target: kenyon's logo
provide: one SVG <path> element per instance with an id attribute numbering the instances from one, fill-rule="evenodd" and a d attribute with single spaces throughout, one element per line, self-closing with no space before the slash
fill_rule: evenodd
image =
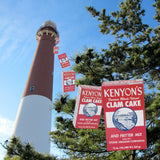
<path id="1" fill-rule="evenodd" d="M 95 97 L 101 97 L 102 95 L 101 94 L 101 90 L 100 92 L 96 91 L 83 90 L 82 93 L 82 95 L 86 96 Z"/>
<path id="2" fill-rule="evenodd" d="M 126 88 L 112 89 L 106 89 L 108 90 L 104 89 L 104 97 L 117 97 L 121 96 L 119 97 L 128 96 L 137 96 L 142 95 L 142 87 L 135 86 L 137 87 L 133 88 Z"/>

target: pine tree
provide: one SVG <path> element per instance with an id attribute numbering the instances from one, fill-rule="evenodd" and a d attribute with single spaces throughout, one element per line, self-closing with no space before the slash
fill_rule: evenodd
<path id="1" fill-rule="evenodd" d="M 55 160 L 58 158 L 49 155 L 47 154 L 45 155 L 35 151 L 33 147 L 28 143 L 24 144 L 16 137 L 12 137 L 10 141 L 6 140 L 4 144 L 1 144 L 6 150 L 7 151 L 6 156 L 4 159 L 5 160 Z"/>
<path id="2" fill-rule="evenodd" d="M 72 121 L 75 104 L 75 99 L 70 98 L 70 96 L 65 94 L 56 99 L 54 103 L 55 110 L 63 116 L 56 117 L 57 125 L 56 123 L 57 130 L 50 133 L 52 140 L 59 148 L 64 149 L 71 159 L 77 159 L 79 158 L 88 160 L 95 159 L 115 159 L 119 160 L 124 159 L 160 159 L 160 92 L 159 94 L 160 86 L 160 42 L 160 27 L 153 28 L 147 24 L 143 24 L 142 18 L 145 16 L 145 10 L 141 8 L 142 0 L 126 0 L 120 3 L 119 10 L 106 15 L 106 10 L 98 11 L 93 7 L 86 7 L 86 8 L 92 16 L 97 18 L 100 23 L 99 27 L 102 34 L 107 35 L 111 35 L 115 37 L 115 41 L 104 48 L 103 48 L 101 52 L 97 52 L 93 49 L 85 49 L 82 54 L 73 57 L 75 64 L 72 69 L 83 76 L 75 82 L 77 85 L 81 84 L 101 86 L 103 81 L 125 80 L 143 78 L 145 85 L 145 100 L 147 139 L 147 150 L 127 151 L 107 152 L 103 112 L 102 114 L 98 130 L 84 129 L 75 129 L 73 126 Z M 154 6 L 156 11 L 156 13 L 154 17 L 155 21 L 160 22 L 160 0 L 155 0 Z"/>

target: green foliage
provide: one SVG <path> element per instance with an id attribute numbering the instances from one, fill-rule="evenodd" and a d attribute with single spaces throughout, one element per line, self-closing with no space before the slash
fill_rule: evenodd
<path id="1" fill-rule="evenodd" d="M 159 61 L 160 53 L 160 26 L 153 28 L 147 24 L 143 24 L 142 18 L 145 16 L 145 11 L 141 6 L 141 0 L 126 0 L 120 3 L 119 10 L 109 13 L 104 9 L 100 12 L 93 7 L 86 7 L 89 12 L 100 22 L 99 28 L 101 33 L 106 35 L 108 34 L 115 37 L 115 41 L 104 48 L 100 52 L 96 52 L 95 49 L 85 49 L 73 59 L 75 63 L 72 69 L 82 77 L 76 80 L 77 87 L 80 84 L 101 86 L 102 82 L 105 81 L 124 80 L 131 79 L 143 78 L 145 89 L 145 98 L 147 137 L 148 149 L 147 150 L 127 151 L 107 152 L 107 149 L 105 135 L 104 118 L 102 112 L 99 128 L 98 130 L 78 129 L 74 129 L 72 122 L 75 104 L 75 100 L 70 98 L 69 95 L 62 95 L 54 101 L 55 110 L 62 115 L 57 117 L 57 130 L 51 132 L 50 134 L 53 141 L 59 148 L 64 149 L 66 153 L 70 156 L 70 159 L 84 159 L 88 160 L 93 159 L 108 159 L 112 160 L 131 159 L 160 159 L 160 96 L 159 92 L 160 88 L 160 59 Z M 154 6 L 156 11 L 154 19 L 158 22 L 160 21 L 160 0 L 155 0 Z"/>
<path id="2" fill-rule="evenodd" d="M 6 156 L 4 160 L 56 160 L 56 158 L 46 154 L 47 155 L 44 155 L 35 151 L 33 147 L 28 143 L 26 144 L 22 144 L 18 138 L 14 137 L 9 141 L 7 141 L 3 144 L 2 145 L 7 151 Z"/>
<path id="3" fill-rule="evenodd" d="M 113 44 L 109 44 L 109 49 L 102 49 L 104 55 L 99 59 L 103 59 L 107 69 L 108 65 L 111 66 L 114 73 L 116 70 L 116 75 L 118 78 L 122 77 L 125 79 L 130 79 L 135 77 L 138 78 L 143 78 L 149 74 L 150 78 L 145 79 L 152 87 L 154 83 L 150 81 L 152 80 L 159 82 L 160 78 L 160 72 L 159 67 L 160 63 L 159 59 L 160 55 L 160 41 L 159 37 L 160 33 L 160 28 L 158 27 L 154 29 L 147 25 L 148 24 L 143 24 L 141 18 L 145 13 L 144 9 L 141 9 L 141 0 L 127 0 L 119 4 L 120 10 L 111 13 L 111 15 L 105 15 L 104 8 L 102 11 L 96 18 L 101 22 L 100 26 L 99 24 L 100 30 L 103 34 L 108 34 L 110 33 L 115 36 L 115 41 Z M 87 8 L 90 13 L 94 16 L 95 9 L 93 8 L 92 10 Z M 155 3 L 156 9 L 158 14 L 159 9 L 158 8 L 159 2 Z M 154 32 L 156 34 L 153 34 L 153 30 Z"/>

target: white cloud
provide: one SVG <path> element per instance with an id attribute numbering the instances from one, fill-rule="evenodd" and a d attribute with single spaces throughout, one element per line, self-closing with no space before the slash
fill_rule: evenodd
<path id="1" fill-rule="evenodd" d="M 14 121 L 12 121 L 6 118 L 3 118 L 1 115 L 0 118 L 0 134 L 6 136 L 11 136 L 12 131 L 13 129 Z"/>

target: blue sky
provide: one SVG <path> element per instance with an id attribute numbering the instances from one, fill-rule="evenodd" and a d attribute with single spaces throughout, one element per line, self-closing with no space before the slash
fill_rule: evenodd
<path id="1" fill-rule="evenodd" d="M 91 47 L 95 47 L 98 52 L 102 48 L 107 47 L 107 44 L 112 41 L 112 37 L 102 35 L 99 31 L 97 20 L 90 15 L 85 8 L 85 6 L 94 6 L 99 10 L 106 8 L 106 14 L 117 9 L 119 0 L 13 0 L 7 0 L 3 1 L 1 0 L 0 3 L 0 76 L 0 142 L 2 142 L 9 138 L 12 132 L 13 124 L 14 123 L 19 105 L 23 92 L 30 68 L 37 45 L 36 36 L 35 37 L 37 31 L 44 21 L 51 20 L 57 24 L 57 29 L 60 35 L 59 54 L 66 52 L 68 58 L 83 50 L 84 46 Z M 61 80 L 61 74 L 62 70 L 57 55 L 55 55 L 54 74 L 53 99 L 56 98 L 57 94 L 62 93 Z M 153 0 L 145 0 L 143 5 L 146 10 L 146 16 L 143 20 L 150 25 L 155 25 L 153 22 L 154 9 L 152 6 Z M 5 155 L 5 151 L 0 145 L 0 160 Z M 55 112 L 53 112 L 52 129 L 54 129 L 54 118 Z M 71 94 L 76 97 L 76 91 Z M 69 70 L 72 68 L 68 68 L 64 70 Z M 58 152 L 61 156 L 62 153 Z"/>

